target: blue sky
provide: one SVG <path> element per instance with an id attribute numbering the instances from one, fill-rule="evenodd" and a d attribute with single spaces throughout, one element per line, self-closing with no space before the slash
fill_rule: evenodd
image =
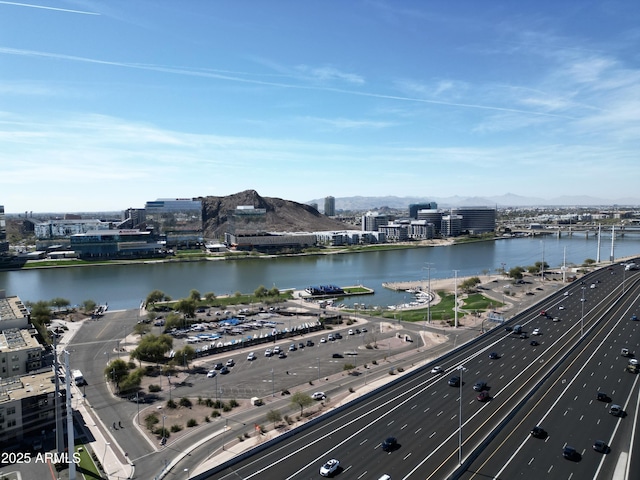
<path id="1" fill-rule="evenodd" d="M 494 1 L 308 0 L 203 0 L 195 1 L 144 0 L 0 2 L 0 202 L 8 212 L 93 211 L 142 207 L 146 201 L 161 198 L 228 195 L 252 188 L 263 195 L 303 202 L 327 196 L 482 196 L 512 193 L 527 196 L 589 195 L 613 199 L 635 195 L 640 185 L 640 1 Z"/>

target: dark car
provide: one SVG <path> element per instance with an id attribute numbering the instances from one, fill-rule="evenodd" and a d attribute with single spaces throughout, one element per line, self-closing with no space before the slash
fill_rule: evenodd
<path id="1" fill-rule="evenodd" d="M 398 445 L 397 440 L 395 437 L 388 437 L 382 442 L 381 446 L 383 451 L 389 452 L 392 451 L 397 448 Z"/>
<path id="2" fill-rule="evenodd" d="M 531 346 L 539 346 L 539 342 L 535 340 L 532 340 L 530 343 Z"/>
<path id="3" fill-rule="evenodd" d="M 305 344 L 302 342 L 301 341 L 298 345 L 298 348 L 301 349 L 305 348 Z"/>
<path id="4" fill-rule="evenodd" d="M 306 342 L 306 346 L 310 347 L 314 346 L 314 342 L 311 340 L 307 340 Z"/>
<path id="5" fill-rule="evenodd" d="M 576 449 L 572 447 L 567 445 L 567 446 L 563 447 L 563 457 L 567 459 L 572 461 L 576 461 L 580 460 L 581 456 L 577 451 Z"/>
<path id="6" fill-rule="evenodd" d="M 484 391 L 487 387 L 487 386 L 486 382 L 482 381 L 480 381 L 475 384 L 474 383 L 473 389 L 478 392 Z"/>
<path id="7" fill-rule="evenodd" d="M 607 403 L 611 401 L 611 399 L 606 393 L 602 392 L 597 392 L 597 400 L 600 401 Z"/>
<path id="8" fill-rule="evenodd" d="M 536 438 L 546 438 L 547 434 L 547 433 L 542 427 L 538 426 L 534 426 L 531 430 L 530 432 L 531 436 L 535 437 Z"/>
<path id="9" fill-rule="evenodd" d="M 228 374 L 230 372 L 229 368 L 228 368 L 225 366 L 223 366 L 220 370 L 220 374 Z"/>
<path id="10" fill-rule="evenodd" d="M 609 452 L 609 448 L 607 444 L 604 441 L 600 440 L 596 440 L 593 445 L 593 450 L 601 453 L 605 453 L 605 454 Z"/>
<path id="11" fill-rule="evenodd" d="M 492 352 L 489 354 L 489 358 L 492 359 L 499 359 L 500 357 L 500 355 L 496 352 Z"/>
<path id="12" fill-rule="evenodd" d="M 506 326 L 505 329 L 507 332 L 511 332 L 513 331 L 513 327 L 509 326 Z"/>
<path id="13" fill-rule="evenodd" d="M 451 386 L 455 387 L 459 387 L 460 383 L 460 377 L 458 376 L 452 376 L 448 381 L 448 385 Z"/>
<path id="14" fill-rule="evenodd" d="M 216 370 L 220 370 L 225 366 L 221 363 L 217 363 L 214 365 L 214 369 Z"/>
<path id="15" fill-rule="evenodd" d="M 337 331 L 334 335 L 334 338 L 337 339 L 341 339 L 343 338 L 342 335 L 338 332 Z"/>
<path id="16" fill-rule="evenodd" d="M 344 358 L 344 356 L 342 354 L 338 353 L 334 353 L 332 356 L 332 358 Z"/>

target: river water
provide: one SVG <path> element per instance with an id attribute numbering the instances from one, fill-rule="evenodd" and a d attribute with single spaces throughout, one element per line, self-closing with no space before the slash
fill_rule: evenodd
<path id="1" fill-rule="evenodd" d="M 343 286 L 362 284 L 375 290 L 375 294 L 354 300 L 372 306 L 387 306 L 411 301 L 409 294 L 387 290 L 381 285 L 386 282 L 413 281 L 454 277 L 456 270 L 458 277 L 496 273 L 504 265 L 507 270 L 516 266 L 527 267 L 543 260 L 552 268 L 582 264 L 586 258 L 597 259 L 598 242 L 596 238 L 575 235 L 571 238 L 541 237 L 510 239 L 458 245 L 330 255 L 225 261 L 207 261 L 184 263 L 158 263 L 38 269 L 0 272 L 0 290 L 4 289 L 7 295 L 17 295 L 24 301 L 50 300 L 57 297 L 65 298 L 75 305 L 90 299 L 98 303 L 108 303 L 110 309 L 137 308 L 142 300 L 153 290 L 158 289 L 176 299 L 186 297 L 193 288 L 204 294 L 212 291 L 217 295 L 253 292 L 258 286 L 302 289 L 311 285 L 332 284 Z M 628 236 L 615 239 L 614 259 L 640 255 L 640 236 Z M 600 250 L 600 261 L 609 261 L 611 250 L 611 238 L 603 235 Z"/>

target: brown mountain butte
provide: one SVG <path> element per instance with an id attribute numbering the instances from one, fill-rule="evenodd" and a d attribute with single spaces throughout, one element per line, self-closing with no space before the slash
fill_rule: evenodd
<path id="1" fill-rule="evenodd" d="M 205 238 L 215 238 L 222 239 L 228 230 L 231 213 L 239 206 L 252 206 L 257 209 L 266 209 L 265 222 L 259 226 L 263 231 L 274 232 L 307 232 L 333 230 L 345 230 L 353 227 L 321 214 L 313 207 L 295 202 L 278 198 L 261 197 L 255 190 L 248 190 L 232 195 L 221 197 L 210 196 L 202 197 L 202 206 L 204 233 Z"/>

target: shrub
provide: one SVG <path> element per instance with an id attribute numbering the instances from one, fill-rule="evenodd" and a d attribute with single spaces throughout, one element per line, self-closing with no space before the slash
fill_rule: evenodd
<path id="1" fill-rule="evenodd" d="M 187 427 L 193 427 L 198 425 L 197 421 L 194 419 L 189 419 L 187 422 Z"/>
<path id="2" fill-rule="evenodd" d="M 213 405 L 214 408 L 219 409 L 223 408 L 224 404 L 222 401 L 218 400 L 216 400 Z"/>
<path id="3" fill-rule="evenodd" d="M 205 422 L 208 423 L 210 422 L 210 420 L 209 416 L 205 416 L 204 419 Z"/>
<path id="4" fill-rule="evenodd" d="M 240 405 L 239 402 L 234 399 L 230 399 L 232 400 L 229 400 L 229 406 L 232 408 L 238 407 Z"/>
<path id="5" fill-rule="evenodd" d="M 181 431 L 183 427 L 181 425 L 175 424 L 171 426 L 171 432 L 177 432 Z"/>
<path id="6" fill-rule="evenodd" d="M 221 415 L 219 411 L 214 409 L 211 413 L 211 417 L 216 418 L 220 416 Z"/>
<path id="7" fill-rule="evenodd" d="M 159 385 L 155 384 L 150 384 L 148 388 L 149 392 L 155 393 L 161 391 L 161 387 Z"/>
<path id="8" fill-rule="evenodd" d="M 212 408 L 214 406 L 214 402 L 209 398 L 207 398 L 204 403 L 207 407 Z"/>
<path id="9" fill-rule="evenodd" d="M 170 437 L 170 433 L 168 429 L 166 428 L 160 428 L 156 430 L 155 429 L 154 434 L 157 436 L 161 438 L 164 437 L 164 438 L 168 438 Z"/>
<path id="10" fill-rule="evenodd" d="M 182 397 L 179 401 L 179 403 L 181 406 L 191 408 L 192 406 L 192 404 L 191 400 L 185 397 Z"/>
<path id="11" fill-rule="evenodd" d="M 166 407 L 170 409 L 174 409 L 177 408 L 177 405 L 174 400 L 170 400 L 166 402 Z"/>
<path id="12" fill-rule="evenodd" d="M 160 420 L 159 420 L 158 416 L 154 413 L 153 413 L 146 415 L 144 418 L 145 425 L 148 430 L 152 431 L 153 429 L 154 425 L 158 424 Z"/>
<path id="13" fill-rule="evenodd" d="M 224 404 L 222 408 L 223 412 L 228 412 L 232 410 L 232 407 L 230 405 Z"/>

